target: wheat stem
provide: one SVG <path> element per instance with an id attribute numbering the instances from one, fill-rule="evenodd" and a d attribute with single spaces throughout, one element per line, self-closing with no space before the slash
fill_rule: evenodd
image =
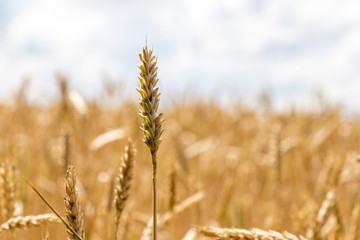
<path id="1" fill-rule="evenodd" d="M 153 239 L 155 240 L 157 239 L 156 235 L 157 231 L 156 232 L 157 220 L 157 208 L 156 210 L 157 205 L 157 201 L 156 184 L 156 152 L 155 152 L 153 153 L 152 153 L 153 171 L 152 179 L 153 183 L 153 219 Z"/>

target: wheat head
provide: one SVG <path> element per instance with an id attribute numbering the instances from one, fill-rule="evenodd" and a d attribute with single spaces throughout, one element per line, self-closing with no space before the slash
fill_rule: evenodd
<path id="1" fill-rule="evenodd" d="M 221 239 L 225 240 L 229 239 L 236 240 L 307 240 L 303 236 L 297 237 L 296 235 L 286 232 L 282 233 L 271 230 L 267 231 L 259 229 L 254 228 L 250 230 L 243 229 L 229 228 L 207 227 L 196 227 L 196 230 L 200 233 L 208 237 L 216 239 Z"/>
<path id="2" fill-rule="evenodd" d="M 2 162 L 2 163 L 0 167 L 0 187 L 1 191 L 0 208 L 1 214 L 0 219 L 1 221 L 5 221 L 12 217 L 13 217 L 15 209 L 16 186 L 15 175 L 15 166 L 11 164 L 7 159 L 6 161 Z"/>
<path id="3" fill-rule="evenodd" d="M 35 215 L 24 216 L 14 217 L 7 220 L 7 221 L 0 225 L 0 231 L 9 230 L 23 229 L 31 227 L 36 227 L 50 223 L 60 223 L 60 221 L 58 217 L 54 214 L 50 213 L 47 214 Z"/>
<path id="4" fill-rule="evenodd" d="M 129 195 L 130 183 L 133 177 L 132 168 L 133 170 L 135 151 L 131 143 L 132 142 L 129 142 L 125 149 L 125 153 L 123 157 L 122 158 L 122 162 L 116 180 L 117 185 L 115 188 L 115 201 L 114 199 L 116 214 L 116 225 L 118 225 L 120 220 L 121 215 L 125 206 L 126 201 Z"/>
<path id="5" fill-rule="evenodd" d="M 156 114 L 159 106 L 159 100 L 160 94 L 158 88 L 155 87 L 159 80 L 157 77 L 157 58 L 152 55 L 152 50 L 148 50 L 147 45 L 143 49 L 143 53 L 139 55 L 141 62 L 138 66 L 140 70 L 138 78 L 140 82 L 139 87 L 137 90 L 140 94 L 141 98 L 139 103 L 143 109 L 140 113 L 140 115 L 144 121 L 142 129 L 144 133 L 145 137 L 144 142 L 149 148 L 152 154 L 157 152 L 158 149 L 161 142 L 160 138 L 163 132 L 162 125 L 162 113 Z"/>
<path id="6" fill-rule="evenodd" d="M 69 224 L 75 232 L 79 234 L 79 235 L 83 240 L 85 239 L 85 235 L 83 225 L 83 219 L 80 208 L 78 200 L 78 196 L 76 188 L 76 177 L 73 165 L 70 165 L 67 170 L 66 177 L 66 188 L 65 186 L 66 191 L 64 199 L 65 203 L 66 210 L 66 216 L 69 223 Z M 69 236 L 68 240 L 78 240 L 78 238 L 74 233 L 67 229 L 67 232 Z"/>

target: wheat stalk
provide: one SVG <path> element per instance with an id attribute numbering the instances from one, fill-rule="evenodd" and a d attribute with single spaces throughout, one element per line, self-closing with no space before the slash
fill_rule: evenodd
<path id="1" fill-rule="evenodd" d="M 174 167 L 173 166 L 169 175 L 169 194 L 170 192 L 168 203 L 170 212 L 171 211 L 173 211 L 176 203 L 176 172 Z"/>
<path id="2" fill-rule="evenodd" d="M 227 239 L 238 240 L 305 240 L 307 239 L 301 236 L 297 237 L 297 236 L 286 231 L 282 233 L 275 231 L 271 230 L 267 231 L 255 228 L 251 229 L 251 230 L 231 228 L 206 227 L 196 227 L 195 229 L 200 233 L 208 237 L 225 240 Z"/>
<path id="3" fill-rule="evenodd" d="M 83 221 L 78 200 L 78 196 L 76 188 L 76 177 L 73 164 L 72 166 L 71 164 L 68 168 L 66 175 L 66 191 L 64 199 L 65 203 L 66 210 L 66 214 L 69 224 L 71 227 L 81 238 L 83 240 L 85 239 L 85 235 L 83 227 Z M 71 231 L 67 229 L 67 232 L 70 238 L 67 239 L 71 240 L 78 240 L 79 238 Z"/>
<path id="4" fill-rule="evenodd" d="M 64 151 L 63 155 L 64 165 L 64 172 L 66 173 L 67 168 L 70 163 L 71 151 L 71 135 L 69 131 L 67 131 L 64 137 Z"/>
<path id="5" fill-rule="evenodd" d="M 156 240 L 156 182 L 157 160 L 157 151 L 161 142 L 161 136 L 163 131 L 162 126 L 162 113 L 157 114 L 160 94 L 156 85 L 159 80 L 157 77 L 157 69 L 156 65 L 157 61 L 156 57 L 152 55 L 152 50 L 148 50 L 147 45 L 143 49 L 143 53 L 139 55 L 141 62 L 138 66 L 140 70 L 138 78 L 140 82 L 139 87 L 137 90 L 141 95 L 140 104 L 143 109 L 140 114 L 144 122 L 142 127 L 145 137 L 144 141 L 151 151 L 153 171 L 152 175 L 153 185 L 153 239 Z"/>
<path id="6" fill-rule="evenodd" d="M 50 223 L 60 223 L 60 221 L 58 217 L 54 214 L 50 213 L 47 214 L 35 215 L 24 216 L 14 217 L 7 220 L 7 221 L 0 225 L 0 231 L 22 229 L 32 227 L 36 227 Z"/>
<path id="7" fill-rule="evenodd" d="M 108 173 L 110 179 L 109 182 L 110 182 L 108 188 L 109 188 L 107 192 L 107 200 L 106 204 L 107 212 L 110 212 L 112 208 L 114 205 L 114 193 L 116 177 L 113 170 L 109 168 Z"/>
<path id="8" fill-rule="evenodd" d="M 69 93 L 68 86 L 68 82 L 67 78 L 61 75 L 57 75 L 57 78 L 58 82 L 61 92 L 61 103 L 62 109 L 61 113 L 62 117 L 66 118 L 69 112 L 69 106 L 68 91 Z"/>
<path id="9" fill-rule="evenodd" d="M 134 159 L 135 151 L 130 141 L 126 147 L 124 156 L 122 157 L 122 161 L 119 172 L 116 179 L 117 185 L 115 189 L 115 199 L 114 199 L 116 214 L 116 220 L 115 218 L 116 226 L 116 231 L 115 236 L 117 236 L 118 228 L 120 220 L 121 215 L 125 206 L 125 204 L 129 194 L 130 184 L 131 180 L 133 177 L 132 171 L 134 162 Z M 117 237 L 114 238 L 117 239 Z"/>

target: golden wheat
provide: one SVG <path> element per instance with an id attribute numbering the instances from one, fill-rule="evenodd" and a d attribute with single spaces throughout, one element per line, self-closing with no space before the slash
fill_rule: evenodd
<path id="1" fill-rule="evenodd" d="M 11 230 L 21 229 L 25 229 L 31 227 L 36 227 L 50 223 L 59 223 L 61 222 L 58 217 L 54 214 L 50 213 L 46 214 L 34 215 L 24 216 L 14 217 L 7 220 L 7 221 L 0 225 L 0 231 Z"/>
<path id="2" fill-rule="evenodd" d="M 83 225 L 83 218 L 78 200 L 78 195 L 76 187 L 76 177 L 74 167 L 73 165 L 70 165 L 67 170 L 66 177 L 66 193 L 64 198 L 65 204 L 66 209 L 65 209 L 68 222 L 71 227 L 82 239 L 83 240 L 85 239 L 85 235 Z M 78 240 L 78 238 L 73 232 L 68 229 L 67 228 L 67 232 L 71 240 Z"/>
<path id="3" fill-rule="evenodd" d="M 130 188 L 130 183 L 133 177 L 132 171 L 134 163 L 134 159 L 135 151 L 133 147 L 131 142 L 129 142 L 125 149 L 125 153 L 123 157 L 122 156 L 122 161 L 117 178 L 117 185 L 115 188 L 115 198 L 114 200 L 116 213 L 116 217 L 115 221 L 116 227 L 118 229 L 118 227 L 123 210 L 125 206 L 126 201 L 128 197 Z M 117 232 L 118 231 L 116 230 L 116 235 L 117 237 Z"/>
<path id="4" fill-rule="evenodd" d="M 71 89 L 69 81 L 60 75 L 61 99 L 46 106 L 35 106 L 26 101 L 26 83 L 18 93 L 14 102 L 0 102 L 0 209 L 1 239 L 9 240 L 38 239 L 50 238 L 54 240 L 63 239 L 68 235 L 68 239 L 85 239 L 93 240 L 120 239 L 150 239 L 153 232 L 156 239 L 156 226 L 159 232 L 158 239 L 205 239 L 209 236 L 216 239 L 286 240 L 306 239 L 286 232 L 265 231 L 258 229 L 245 230 L 254 226 L 264 229 L 284 229 L 293 233 L 305 233 L 308 240 L 336 239 L 355 240 L 360 236 L 359 221 L 359 187 L 360 165 L 358 160 L 360 132 L 359 118 L 354 115 L 349 118 L 342 115 L 342 108 L 325 108 L 318 112 L 293 110 L 281 112 L 270 111 L 270 100 L 265 97 L 260 108 L 255 109 L 234 101 L 225 106 L 213 101 L 196 101 L 191 94 L 191 101 L 182 98 L 174 104 L 166 104 L 167 130 L 162 136 L 163 118 L 158 112 L 160 97 L 157 74 L 157 60 L 152 51 L 145 47 L 140 55 L 139 91 L 142 120 L 137 115 L 139 106 L 135 104 L 135 99 L 128 98 L 116 83 L 109 83 L 100 101 L 87 101 Z M 45 225 L 49 221 L 59 222 L 54 216 L 48 217 L 34 214 L 44 212 L 45 206 L 28 192 L 24 182 L 15 180 L 14 173 L 25 176 L 38 186 L 44 195 L 35 190 L 43 200 L 66 226 L 68 233 L 64 231 L 64 226 L 60 224 L 20 231 L 10 231 L 22 228 Z M 118 178 L 115 170 L 122 156 L 119 148 L 126 144 L 127 137 L 138 141 L 144 135 L 146 145 L 137 146 L 137 167 L 128 167 L 124 159 Z M 64 169 L 67 170 L 65 203 L 67 221 L 54 209 L 63 208 L 64 200 L 59 194 L 63 188 Z M 77 172 L 81 179 L 76 179 L 74 169 L 67 169 L 76 155 Z M 131 200 L 126 198 L 129 194 L 130 169 L 136 173 L 131 181 Z M 146 158 L 150 149 L 153 173 Z M 224 228 L 200 227 L 195 230 L 194 225 L 202 226 L 211 225 L 226 227 Z M 166 175 L 175 169 L 177 177 Z M 153 194 L 151 199 L 151 173 L 153 178 Z M 30 216 L 15 217 L 23 212 Z M 236 225 L 243 229 L 225 228 Z M 80 188 L 82 194 L 78 195 L 76 187 Z M 151 202 L 154 210 L 149 215 Z M 120 102 L 117 96 L 125 96 Z M 157 214 L 157 202 L 161 214 Z M 157 201 L 156 190 L 160 193 Z M 168 141 L 161 142 L 163 136 Z M 120 105 L 107 105 L 115 102 Z M 80 211 L 80 202 L 84 204 Z"/>
<path id="5" fill-rule="evenodd" d="M 0 190 L 1 188 L 0 210 L 1 214 L 0 221 L 4 221 L 12 217 L 13 217 L 15 209 L 16 188 L 15 171 L 15 166 L 12 164 L 7 160 L 6 160 L 1 164 L 0 169 Z"/>
<path id="6" fill-rule="evenodd" d="M 141 62 L 139 66 L 140 72 L 138 78 L 140 82 L 139 87 L 137 90 L 141 95 L 140 104 L 143 109 L 140 113 L 140 115 L 144 121 L 142 129 L 145 136 L 144 142 L 149 148 L 151 153 L 152 161 L 153 197 L 153 239 L 156 240 L 156 230 L 157 212 L 156 207 L 157 203 L 156 199 L 156 183 L 157 161 L 157 152 L 161 141 L 161 136 L 163 132 L 162 124 L 163 122 L 162 117 L 163 113 L 157 114 L 159 103 L 160 94 L 156 85 L 159 80 L 157 77 L 157 58 L 152 55 L 152 50 L 148 50 L 147 45 L 143 49 L 143 53 L 139 55 Z"/>
<path id="7" fill-rule="evenodd" d="M 243 229 L 229 228 L 206 227 L 197 227 L 196 230 L 200 233 L 212 238 L 218 239 L 222 239 L 227 240 L 225 239 L 244 240 L 305 240 L 307 239 L 301 236 L 297 237 L 296 235 L 286 232 L 281 233 L 272 230 L 266 231 L 259 229 L 254 228 L 250 230 Z"/>

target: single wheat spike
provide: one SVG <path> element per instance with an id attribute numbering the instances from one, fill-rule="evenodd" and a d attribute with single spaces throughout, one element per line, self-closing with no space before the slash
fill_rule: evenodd
<path id="1" fill-rule="evenodd" d="M 319 208 L 318 214 L 316 220 L 320 225 L 324 224 L 328 216 L 331 212 L 331 209 L 334 207 L 335 203 L 335 194 L 334 190 L 327 192 L 325 199 L 322 204 L 320 210 Z"/>
<path id="2" fill-rule="evenodd" d="M 297 237 L 296 235 L 286 232 L 286 231 L 282 233 L 271 230 L 267 231 L 259 229 L 254 228 L 250 230 L 243 229 L 229 228 L 205 227 L 196 227 L 196 230 L 200 233 L 208 237 L 216 239 L 220 239 L 227 240 L 225 239 L 240 240 L 305 240 L 307 239 L 301 236 Z"/>
<path id="3" fill-rule="evenodd" d="M 319 239 L 319 235 L 323 226 L 334 211 L 335 201 L 335 193 L 333 189 L 326 194 L 326 196 L 319 209 L 316 217 L 314 226 L 308 230 L 306 236 L 310 239 Z"/>
<path id="4" fill-rule="evenodd" d="M 156 240 L 156 215 L 157 217 L 156 208 L 156 182 L 157 160 L 157 151 L 161 142 L 161 136 L 163 132 L 162 125 L 162 113 L 158 114 L 157 112 L 159 104 L 159 100 L 160 94 L 156 85 L 159 80 L 157 77 L 157 69 L 156 65 L 157 61 L 156 57 L 152 55 L 152 50 L 148 50 L 147 45 L 143 50 L 143 54 L 139 54 L 141 62 L 138 66 L 140 70 L 138 78 L 140 82 L 139 87 L 137 90 L 141 95 L 140 104 L 143 109 L 139 112 L 144 122 L 142 127 L 145 137 L 144 142 L 149 148 L 151 153 L 152 159 L 153 175 L 152 173 L 153 187 L 153 239 Z"/>
<path id="5" fill-rule="evenodd" d="M 0 220 L 5 221 L 10 218 L 14 216 L 15 206 L 16 189 L 15 172 L 15 166 L 11 164 L 7 161 L 5 161 L 1 164 L 0 171 L 0 184 L 1 192 L 0 207 L 1 215 Z"/>
<path id="6" fill-rule="evenodd" d="M 66 210 L 66 214 L 69 224 L 74 231 L 84 240 L 85 239 L 85 235 L 83 225 L 83 218 L 81 213 L 79 204 L 78 200 L 78 196 L 76 188 L 76 176 L 74 170 L 74 166 L 70 165 L 68 168 L 66 175 L 66 191 L 64 199 L 65 203 Z M 79 239 L 74 233 L 69 230 L 67 230 L 67 232 L 69 236 L 68 240 L 77 240 Z"/>
<path id="7" fill-rule="evenodd" d="M 23 216 L 15 217 L 11 218 L 7 221 L 0 225 L 0 231 L 11 230 L 22 229 L 32 227 L 36 227 L 50 223 L 60 223 L 60 219 L 54 214 L 51 213 L 47 214 L 35 215 Z"/>
<path id="8" fill-rule="evenodd" d="M 5 208 L 6 202 L 6 198 L 5 181 L 5 170 L 3 165 L 5 164 L 1 163 L 0 166 L 0 197 L 1 195 L 0 202 L 0 222 L 3 222 L 7 220 L 8 219 L 6 216 L 6 206 Z"/>
<path id="9" fill-rule="evenodd" d="M 29 180 L 24 177 L 23 177 L 26 182 L 36 193 L 41 199 L 52 211 L 61 221 L 66 227 L 69 230 L 67 231 L 71 231 L 74 235 L 76 235 L 78 239 L 82 240 L 82 239 L 78 233 L 73 229 L 55 209 L 45 198 L 37 189 Z"/>
<path id="10" fill-rule="evenodd" d="M 115 198 L 114 203 L 115 201 L 116 219 L 115 218 L 116 226 L 116 236 L 117 234 L 118 226 L 119 224 L 121 215 L 125 206 L 126 201 L 128 197 L 129 193 L 131 179 L 133 178 L 132 170 L 133 168 L 135 152 L 131 142 L 129 142 L 125 149 L 125 153 L 123 157 L 122 156 L 122 161 L 116 181 L 117 185 L 115 188 Z"/>
<path id="11" fill-rule="evenodd" d="M 157 114 L 159 104 L 159 100 L 160 94 L 156 85 L 159 80 L 157 77 L 157 66 L 156 68 L 157 58 L 154 56 L 152 56 L 152 50 L 148 50 L 147 45 L 143 50 L 143 54 L 139 54 L 141 62 L 138 66 L 140 71 L 138 78 L 140 82 L 139 88 L 136 90 L 141 94 L 140 104 L 143 109 L 140 113 L 140 116 L 144 119 L 143 129 L 145 136 L 144 142 L 150 149 L 151 153 L 156 153 L 159 147 L 161 140 L 160 138 L 163 131 L 162 126 L 162 113 Z"/>

